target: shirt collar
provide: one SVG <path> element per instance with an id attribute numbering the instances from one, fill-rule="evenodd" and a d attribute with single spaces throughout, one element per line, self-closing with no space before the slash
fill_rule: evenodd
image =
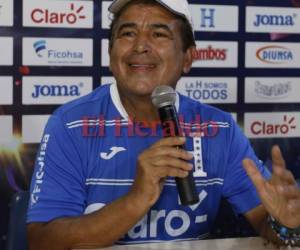
<path id="1" fill-rule="evenodd" d="M 121 101 L 117 86 L 117 85 L 118 84 L 114 83 L 110 85 L 110 95 L 113 102 L 113 103 L 118 111 L 122 117 L 124 119 L 128 121 L 129 119 L 129 117 Z M 178 93 L 179 92 L 176 92 L 176 96 L 175 107 L 178 113 L 179 107 L 179 101 L 180 97 Z"/>

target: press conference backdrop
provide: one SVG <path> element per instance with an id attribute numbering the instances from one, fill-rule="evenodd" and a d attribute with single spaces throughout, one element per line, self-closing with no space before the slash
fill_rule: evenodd
<path id="1" fill-rule="evenodd" d="M 89 93 L 100 85 L 115 82 L 109 70 L 108 43 L 108 32 L 110 17 L 107 8 L 110 2 L 98 0 L 73 1 L 65 0 L 0 0 L 0 182 L 0 197 L 1 218 L 0 229 L 2 244 L 5 238 L 8 214 L 8 202 L 12 194 L 19 190 L 28 189 L 33 168 L 35 156 L 44 126 L 49 116 L 59 105 Z M 231 113 L 250 140 L 258 155 L 268 165 L 270 161 L 269 152 L 272 144 L 280 144 L 289 167 L 298 179 L 300 175 L 300 10 L 300 0 L 201 0 L 190 0 L 190 7 L 193 17 L 197 43 L 192 70 L 179 81 L 177 89 L 181 93 L 201 102 L 213 105 Z"/>

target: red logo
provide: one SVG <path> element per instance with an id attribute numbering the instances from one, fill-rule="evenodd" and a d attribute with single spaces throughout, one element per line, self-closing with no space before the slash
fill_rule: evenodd
<path id="1" fill-rule="evenodd" d="M 283 120 L 283 122 L 278 124 L 269 123 L 265 121 L 254 121 L 251 125 L 251 132 L 255 135 L 285 135 L 289 133 L 292 130 L 296 129 L 296 125 L 294 124 L 295 120 L 295 117 L 288 118 L 286 115 L 284 115 Z"/>
<path id="2" fill-rule="evenodd" d="M 56 13 L 58 12 L 52 12 L 48 9 L 35 8 L 31 13 L 31 17 L 32 21 L 36 23 L 57 24 L 67 23 L 70 24 L 74 24 L 80 19 L 85 19 L 86 17 L 85 15 L 81 15 L 82 9 L 83 11 L 84 6 L 81 6 L 76 9 L 73 3 L 71 3 L 70 6 L 70 10 L 68 13 L 64 12 Z"/>
<path id="3" fill-rule="evenodd" d="M 227 49 L 221 49 L 217 48 L 217 49 L 211 47 L 213 46 L 209 45 L 208 47 L 203 49 L 198 48 L 194 51 L 193 52 L 193 59 L 196 60 L 206 61 L 211 60 L 219 60 L 223 61 L 226 60 L 227 56 Z"/>

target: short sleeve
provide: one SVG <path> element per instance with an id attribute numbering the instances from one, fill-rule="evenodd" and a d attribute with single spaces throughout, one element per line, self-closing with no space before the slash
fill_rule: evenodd
<path id="1" fill-rule="evenodd" d="M 72 138 L 64 126 L 60 117 L 52 114 L 45 128 L 39 150 L 37 154 L 34 170 L 32 178 L 30 192 L 31 192 L 27 218 L 27 223 L 36 222 L 47 222 L 56 218 L 75 216 L 82 214 L 85 206 L 85 194 L 84 178 L 80 153 L 74 142 L 76 139 Z"/>
<path id="2" fill-rule="evenodd" d="M 252 209 L 258 206 L 261 202 L 254 185 L 248 176 L 242 164 L 243 158 L 249 158 L 253 160 L 264 178 L 268 179 L 272 176 L 268 170 L 256 156 L 248 140 L 242 132 L 237 124 L 231 119 L 231 125 L 232 129 L 230 135 L 230 142 L 228 150 L 228 160 L 225 177 L 223 191 L 223 195 L 231 204 L 235 213 L 239 214 L 243 214 Z"/>

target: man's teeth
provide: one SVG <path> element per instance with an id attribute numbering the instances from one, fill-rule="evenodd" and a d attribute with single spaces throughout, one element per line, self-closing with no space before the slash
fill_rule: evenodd
<path id="1" fill-rule="evenodd" d="M 132 64 L 129 66 L 136 67 L 154 67 L 154 65 L 150 65 L 138 64 Z"/>

